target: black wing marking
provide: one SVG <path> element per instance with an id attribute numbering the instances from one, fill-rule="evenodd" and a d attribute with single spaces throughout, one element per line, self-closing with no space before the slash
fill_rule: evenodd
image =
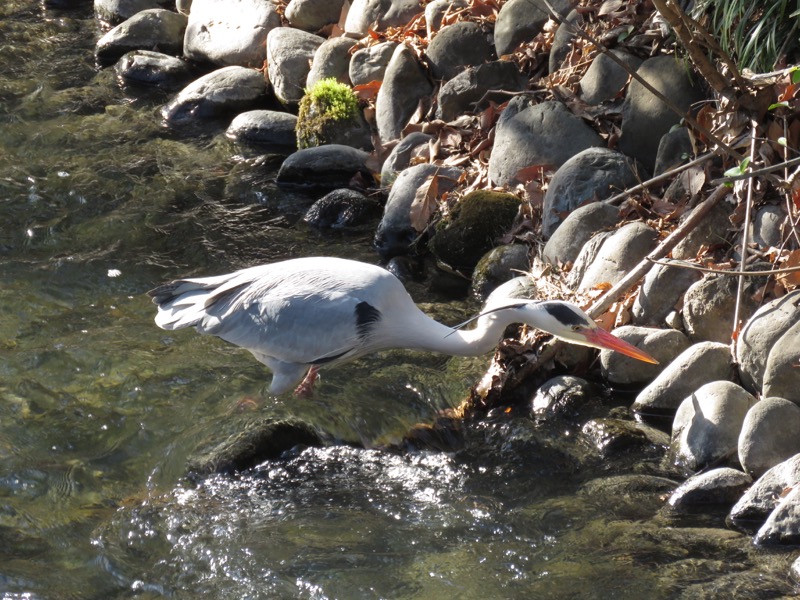
<path id="1" fill-rule="evenodd" d="M 364 301 L 362 301 L 355 306 L 356 327 L 359 338 L 364 339 L 370 334 L 375 325 L 379 322 L 382 317 L 381 311 Z"/>
<path id="2" fill-rule="evenodd" d="M 568 326 L 573 325 L 579 325 L 586 326 L 587 324 L 586 318 L 572 310 L 570 307 L 560 303 L 554 303 L 546 302 L 541 305 L 544 310 L 554 317 L 561 323 Z"/>

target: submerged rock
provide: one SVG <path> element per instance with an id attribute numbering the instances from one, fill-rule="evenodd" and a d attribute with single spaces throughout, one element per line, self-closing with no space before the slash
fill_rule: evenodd
<path id="1" fill-rule="evenodd" d="M 553 417 L 560 418 L 574 419 L 579 415 L 582 409 L 588 405 L 600 405 L 600 389 L 592 383 L 579 377 L 568 375 L 561 375 L 548 380 L 537 389 L 530 402 L 531 411 L 538 417 L 549 418 Z"/>
<path id="2" fill-rule="evenodd" d="M 369 181 L 372 177 L 367 166 L 368 154 L 364 151 L 346 146 L 334 144 L 299 150 L 288 157 L 281 165 L 276 180 L 278 184 L 323 189 L 333 189 L 346 187 L 350 184 L 354 177 L 359 176 Z"/>
<path id="3" fill-rule="evenodd" d="M 131 84 L 146 85 L 168 90 L 175 90 L 184 87 L 194 76 L 194 69 L 184 61 L 176 57 L 146 50 L 137 50 L 125 54 L 115 65 L 115 71 L 119 80 L 124 84 Z"/>
<path id="4" fill-rule="evenodd" d="M 684 512 L 710 505 L 720 505 L 730 507 L 737 501 L 752 482 L 751 478 L 742 471 L 727 467 L 723 467 L 694 475 L 681 484 L 671 495 L 668 501 L 668 506 L 674 511 Z"/>
<path id="5" fill-rule="evenodd" d="M 377 202 L 354 190 L 346 189 L 339 189 L 331 192 L 315 202 L 306 213 L 303 220 L 314 227 L 335 229 L 355 226 L 365 223 L 370 219 L 379 215 L 381 211 L 381 207 Z"/>
<path id="6" fill-rule="evenodd" d="M 187 17 L 165 9 L 150 9 L 141 11 L 109 31 L 99 39 L 96 45 L 95 52 L 98 61 L 105 65 L 113 63 L 126 53 L 136 50 L 150 50 L 157 49 L 164 54 L 173 55 L 180 55 L 183 50 L 183 37 L 187 24 Z"/>
<path id="7" fill-rule="evenodd" d="M 800 485 L 800 454 L 797 454 L 787 460 L 771 468 L 759 478 L 732 508 L 729 516 L 733 524 L 746 531 L 755 532 L 779 503 L 781 497 L 787 489 Z"/>

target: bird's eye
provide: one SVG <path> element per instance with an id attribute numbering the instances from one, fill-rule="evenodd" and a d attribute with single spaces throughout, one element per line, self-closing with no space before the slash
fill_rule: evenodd
<path id="1" fill-rule="evenodd" d="M 584 327 L 581 325 L 573 325 L 571 328 L 573 332 L 577 332 L 575 333 L 582 331 Z"/>

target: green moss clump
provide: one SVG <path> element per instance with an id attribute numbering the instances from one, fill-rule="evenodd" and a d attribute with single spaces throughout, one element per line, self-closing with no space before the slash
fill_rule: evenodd
<path id="1" fill-rule="evenodd" d="M 333 78 L 327 78 L 320 81 L 307 90 L 299 105 L 298 118 L 296 129 L 298 148 L 304 148 L 313 147 L 330 143 L 336 143 L 337 131 L 358 125 L 360 114 L 357 97 L 351 88 Z"/>

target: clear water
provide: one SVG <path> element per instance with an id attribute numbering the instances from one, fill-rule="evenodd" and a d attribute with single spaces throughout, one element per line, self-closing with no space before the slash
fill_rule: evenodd
<path id="1" fill-rule="evenodd" d="M 184 331 L 167 334 L 153 326 L 154 307 L 143 293 L 164 280 L 189 274 L 208 274 L 289 256 L 328 254 L 374 261 L 368 231 L 346 235 L 317 233 L 293 222 L 311 199 L 274 188 L 270 162 L 260 167 L 227 143 L 212 123 L 203 136 L 163 130 L 157 117 L 163 96 L 119 90 L 111 72 L 97 70 L 91 54 L 100 32 L 88 1 L 75 10 L 54 11 L 33 0 L 5 0 L 0 7 L 0 592 L 6 598 L 563 598 L 782 597 L 797 591 L 786 575 L 792 554 L 753 550 L 747 537 L 723 529 L 720 518 L 677 523 L 658 517 L 660 494 L 592 487 L 596 478 L 658 471 L 656 455 L 633 456 L 612 468 L 562 430 L 548 430 L 527 419 L 500 418 L 470 428 L 460 451 L 403 453 L 380 448 L 399 440 L 411 424 L 430 422 L 439 409 L 457 404 L 488 360 L 448 360 L 419 353 L 390 352 L 327 373 L 317 396 L 307 400 L 275 399 L 264 393 L 268 375 L 250 356 L 215 339 Z M 303 418 L 344 444 L 299 450 L 237 477 L 213 476 L 193 486 L 184 479 L 187 458 L 200 446 L 212 444 L 263 416 Z M 464 315 L 463 305 L 439 305 L 432 308 Z"/>

